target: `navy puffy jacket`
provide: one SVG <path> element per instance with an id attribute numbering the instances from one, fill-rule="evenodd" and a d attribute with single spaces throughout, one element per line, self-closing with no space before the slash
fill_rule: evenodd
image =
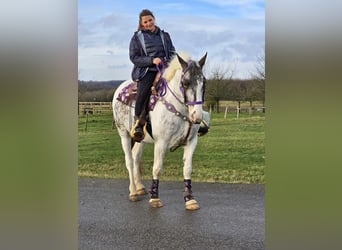
<path id="1" fill-rule="evenodd" d="M 149 67 L 155 67 L 153 64 L 153 57 L 146 54 L 145 50 L 145 46 L 141 42 L 141 38 L 138 37 L 143 35 L 143 31 L 136 31 L 130 41 L 129 52 L 130 59 L 134 65 L 131 76 L 133 80 L 139 80 L 144 77 Z M 160 30 L 158 26 L 157 28 L 162 35 L 161 35 L 163 39 L 164 43 L 165 52 L 166 58 L 164 58 L 164 63 L 170 61 L 176 52 L 169 34 L 162 30 Z"/>

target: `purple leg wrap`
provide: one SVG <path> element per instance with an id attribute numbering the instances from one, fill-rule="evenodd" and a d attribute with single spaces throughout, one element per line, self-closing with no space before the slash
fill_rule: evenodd
<path id="1" fill-rule="evenodd" d="M 159 180 L 157 180 L 153 179 L 152 181 L 151 190 L 149 191 L 151 195 L 151 198 L 157 198 L 159 197 L 158 192 Z"/>
<path id="2" fill-rule="evenodd" d="M 192 196 L 192 190 L 191 181 L 189 178 L 188 180 L 184 180 L 184 190 L 183 195 L 185 203 L 186 202 L 193 199 L 195 198 Z"/>

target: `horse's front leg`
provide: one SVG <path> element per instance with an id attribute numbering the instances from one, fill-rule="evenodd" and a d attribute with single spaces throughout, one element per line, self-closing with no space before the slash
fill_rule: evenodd
<path id="1" fill-rule="evenodd" d="M 129 182 L 130 180 L 129 189 L 130 193 L 129 196 L 129 200 L 132 201 L 138 201 L 139 199 L 136 189 L 136 187 L 134 179 L 133 160 L 131 148 L 131 139 L 129 135 L 126 131 L 119 130 L 119 135 L 120 133 L 122 147 L 125 154 L 125 163 L 129 176 Z"/>
<path id="2" fill-rule="evenodd" d="M 134 163 L 133 170 L 134 181 L 136 188 L 137 195 L 143 195 L 147 194 L 147 192 L 144 185 L 142 184 L 141 179 L 140 167 L 143 151 L 145 147 L 145 143 L 141 142 L 142 143 L 135 143 L 132 149 L 132 154 Z"/>
<path id="3" fill-rule="evenodd" d="M 151 207 L 162 207 L 163 205 L 160 199 L 159 198 L 159 175 L 161 174 L 163 166 L 163 160 L 165 155 L 166 149 L 166 145 L 167 144 L 163 143 L 158 142 L 160 143 L 155 143 L 154 150 L 154 156 L 153 171 L 152 176 L 153 176 L 151 188 L 150 192 L 151 196 L 150 200 L 149 202 Z"/>
<path id="4" fill-rule="evenodd" d="M 187 144 L 189 145 L 184 146 L 183 162 L 184 162 L 183 170 L 184 182 L 184 190 L 183 195 L 185 203 L 185 208 L 188 210 L 196 210 L 200 208 L 198 203 L 194 198 L 192 194 L 191 178 L 192 170 L 192 159 L 197 143 L 197 137 L 194 137 L 192 141 Z"/>

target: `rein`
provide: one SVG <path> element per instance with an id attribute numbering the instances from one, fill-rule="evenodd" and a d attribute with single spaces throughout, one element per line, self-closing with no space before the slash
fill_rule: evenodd
<path id="1" fill-rule="evenodd" d="M 181 101 L 177 96 L 171 89 L 166 82 L 165 78 L 163 78 L 163 76 L 165 69 L 164 63 L 162 61 L 161 65 L 161 69 L 160 69 L 157 64 L 156 67 L 159 73 L 160 73 L 161 81 L 160 85 L 158 89 L 158 94 L 154 96 L 154 100 L 158 99 L 159 100 L 166 106 L 167 110 L 168 110 L 185 121 L 189 122 L 189 127 L 187 131 L 186 135 L 181 141 L 179 146 L 184 145 L 186 145 L 186 141 L 187 141 L 192 127 L 193 121 L 192 123 L 188 116 L 184 115 L 175 108 L 173 104 L 169 103 L 164 97 L 166 93 L 166 87 L 179 103 L 185 106 L 191 106 L 204 103 L 201 101 L 185 102 L 186 96 L 185 98 L 185 93 L 184 88 L 182 83 L 180 87 L 180 92 L 182 93 L 184 100 L 185 101 Z M 181 84 L 183 80 L 185 73 L 189 70 L 191 65 L 192 65 L 193 61 L 190 61 L 190 62 L 188 66 L 182 73 Z M 174 151 L 177 147 L 171 149 L 171 151 Z"/>
<path id="2" fill-rule="evenodd" d="M 182 120 L 187 121 L 191 124 L 191 122 L 188 116 L 184 115 L 175 108 L 173 104 L 169 103 L 168 101 L 164 99 L 167 89 L 171 92 L 171 94 L 175 97 L 178 102 L 186 106 L 186 104 L 179 99 L 176 95 L 170 88 L 166 82 L 165 78 L 163 78 L 163 76 L 165 69 L 164 63 L 162 61 L 161 66 L 161 70 L 158 66 L 158 64 L 156 67 L 159 73 L 160 73 L 161 81 L 160 85 L 158 89 L 158 95 L 157 93 L 156 99 L 160 100 L 166 107 L 167 109 L 168 110 L 173 113 L 177 116 L 179 116 Z"/>

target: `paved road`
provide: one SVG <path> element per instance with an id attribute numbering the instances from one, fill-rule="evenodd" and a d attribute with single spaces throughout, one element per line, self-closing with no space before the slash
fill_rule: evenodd
<path id="1" fill-rule="evenodd" d="M 255 185 L 192 183 L 194 195 L 202 209 L 195 211 L 185 211 L 182 195 L 183 182 L 160 182 L 159 189 L 160 197 L 165 207 L 160 208 L 149 208 L 149 196 L 144 196 L 140 202 L 129 202 L 128 197 L 128 180 L 118 180 L 83 178 L 79 178 L 79 249 L 85 250 L 128 249 L 171 249 L 175 250 L 182 249 L 249 249 L 253 250 L 264 249 L 265 228 L 264 205 L 264 185 Z M 149 187 L 150 183 L 145 181 L 145 186 Z"/>

